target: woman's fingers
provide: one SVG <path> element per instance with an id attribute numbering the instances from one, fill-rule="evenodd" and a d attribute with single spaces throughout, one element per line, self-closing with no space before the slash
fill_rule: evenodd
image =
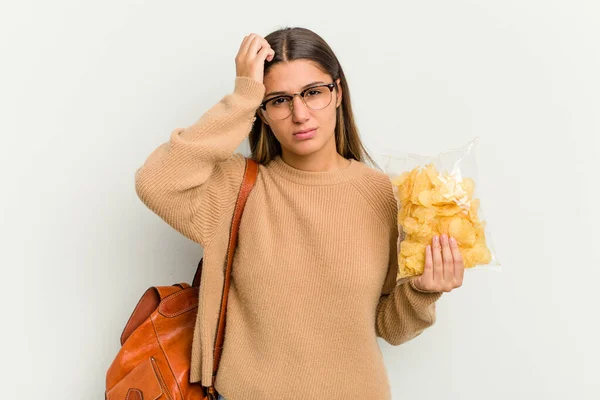
<path id="1" fill-rule="evenodd" d="M 254 44 L 257 40 L 258 36 L 257 34 L 252 33 L 245 38 L 246 42 L 244 48 L 243 55 L 247 57 L 256 54 L 256 50 L 255 52 L 252 51 Z"/>
<path id="2" fill-rule="evenodd" d="M 433 282 L 434 278 L 433 259 L 432 253 L 432 249 L 431 245 L 426 246 L 425 260 L 424 271 L 422 275 L 424 278 L 422 279 Z"/>
<path id="3" fill-rule="evenodd" d="M 451 241 L 450 246 L 454 262 L 454 279 L 457 286 L 455 287 L 459 287 L 462 285 L 464 277 L 464 264 L 460 250 L 456 241 L 452 237 Z"/>
<path id="4" fill-rule="evenodd" d="M 246 53 L 246 57 L 253 59 L 257 57 L 260 62 L 264 62 L 264 60 L 272 60 L 274 53 L 267 40 L 256 34 L 252 34 L 248 37 Z"/>
<path id="5" fill-rule="evenodd" d="M 240 49 L 235 59 L 236 69 L 236 77 L 248 77 L 262 83 L 264 78 L 264 66 L 265 60 L 272 60 L 274 56 L 274 52 L 267 41 L 259 35 L 252 33 L 244 38 L 240 47 Z"/>
<path id="6" fill-rule="evenodd" d="M 452 253 L 450 249 L 449 240 L 447 235 L 442 235 L 441 238 L 442 256 L 444 273 L 443 271 L 444 282 L 444 286 L 451 286 L 454 279 L 454 263 Z"/>
<path id="7" fill-rule="evenodd" d="M 250 35 L 246 35 L 240 44 L 239 51 L 238 49 L 238 54 L 245 54 L 247 49 L 246 50 L 247 43 L 249 39 Z"/>
<path id="8" fill-rule="evenodd" d="M 438 236 L 434 236 L 432 244 L 433 271 L 433 277 L 434 281 L 441 282 L 443 281 L 443 265 L 442 252 L 439 238 Z"/>
<path id="9" fill-rule="evenodd" d="M 257 35 L 252 38 L 252 39 L 249 46 L 249 51 L 248 56 L 253 57 L 255 57 L 259 51 L 262 46 L 264 45 L 263 40 L 262 38 Z"/>
<path id="10" fill-rule="evenodd" d="M 240 45 L 240 47 L 238 53 L 239 56 L 245 57 L 248 52 L 249 44 L 253 36 L 253 34 L 248 34 L 250 35 L 245 36 L 243 40 Z"/>
<path id="11" fill-rule="evenodd" d="M 249 44 L 248 55 L 251 59 L 258 56 L 262 56 L 262 60 L 266 58 L 268 54 L 265 54 L 271 49 L 269 43 L 263 38 L 257 35 L 255 35 L 251 40 Z M 265 52 L 261 53 L 263 49 L 267 49 Z"/>
<path id="12" fill-rule="evenodd" d="M 455 288 L 462 285 L 464 270 L 464 265 L 457 242 L 446 235 L 432 237 L 432 245 L 426 246 L 425 257 L 424 272 L 418 279 L 419 286 L 426 290 L 438 292 L 449 292 Z"/>
<path id="13" fill-rule="evenodd" d="M 273 59 L 274 55 L 274 50 L 271 49 L 270 46 L 265 46 L 263 47 L 262 47 L 258 54 L 258 57 L 263 60 L 271 61 Z"/>

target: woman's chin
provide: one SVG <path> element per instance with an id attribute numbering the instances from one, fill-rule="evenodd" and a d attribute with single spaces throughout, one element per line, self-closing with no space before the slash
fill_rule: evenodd
<path id="1" fill-rule="evenodd" d="M 313 141 L 303 141 L 299 143 L 295 143 L 290 147 L 290 151 L 300 156 L 307 156 L 312 154 L 320 150 L 322 146 L 317 143 Z"/>

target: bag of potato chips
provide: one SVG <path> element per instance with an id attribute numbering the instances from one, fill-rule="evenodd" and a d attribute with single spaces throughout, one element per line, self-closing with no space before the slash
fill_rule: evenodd
<path id="1" fill-rule="evenodd" d="M 474 150 L 478 142 L 477 137 L 461 148 L 432 156 L 403 153 L 383 156 L 386 173 L 390 178 L 398 205 L 398 228 L 400 233 L 397 245 L 399 267 L 396 281 L 423 274 L 426 246 L 432 243 L 433 236 L 444 234 L 456 238 L 466 269 L 476 268 L 500 271 L 500 265 L 495 256 L 492 242 L 480 204 L 476 182 L 478 182 Z"/>

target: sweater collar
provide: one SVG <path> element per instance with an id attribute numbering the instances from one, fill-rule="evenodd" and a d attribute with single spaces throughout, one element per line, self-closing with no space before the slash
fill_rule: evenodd
<path id="1" fill-rule="evenodd" d="M 350 163 L 347 167 L 337 170 L 322 172 L 317 172 L 305 171 L 297 169 L 284 162 L 279 154 L 267 166 L 268 169 L 290 181 L 305 185 L 332 185 L 350 181 L 360 175 L 361 167 L 361 162 L 350 158 Z"/>

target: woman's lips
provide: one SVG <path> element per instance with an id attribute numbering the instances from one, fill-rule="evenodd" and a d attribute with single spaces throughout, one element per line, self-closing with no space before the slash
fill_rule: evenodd
<path id="1" fill-rule="evenodd" d="M 313 129 L 313 130 L 308 131 L 294 134 L 294 137 L 299 140 L 305 140 L 310 139 L 315 136 L 316 130 L 317 129 Z"/>

